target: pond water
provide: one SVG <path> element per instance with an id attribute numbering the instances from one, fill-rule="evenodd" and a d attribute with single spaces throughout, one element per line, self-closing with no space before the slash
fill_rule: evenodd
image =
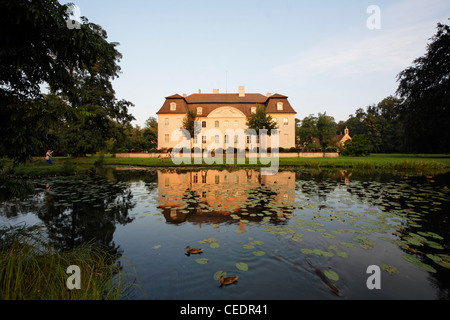
<path id="1" fill-rule="evenodd" d="M 34 180 L 35 192 L 22 198 L 3 197 L 0 201 L 0 225 L 42 224 L 57 247 L 68 248 L 92 241 L 106 245 L 120 257 L 124 272 L 132 272 L 138 286 L 128 295 L 130 299 L 200 300 L 245 299 L 297 300 L 302 299 L 448 299 L 450 295 L 450 220 L 449 173 L 433 176 L 377 173 L 367 174 L 345 171 L 280 171 L 276 176 L 261 176 L 258 170 L 219 171 L 133 170 L 116 168 L 95 176 L 54 177 Z M 380 267 L 379 289 L 369 289 L 366 282 L 376 283 L 366 269 L 374 265 Z M 220 288 L 219 278 L 224 272 L 228 276 L 239 276 L 238 283 Z M 186 246 L 204 249 L 200 255 L 186 255 Z"/>

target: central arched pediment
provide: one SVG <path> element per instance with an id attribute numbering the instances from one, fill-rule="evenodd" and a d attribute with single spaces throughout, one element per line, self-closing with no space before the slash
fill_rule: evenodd
<path id="1" fill-rule="evenodd" d="M 216 109 L 211 112 L 208 116 L 208 118 L 244 118 L 246 117 L 244 113 L 236 108 L 229 106 L 225 106 Z"/>

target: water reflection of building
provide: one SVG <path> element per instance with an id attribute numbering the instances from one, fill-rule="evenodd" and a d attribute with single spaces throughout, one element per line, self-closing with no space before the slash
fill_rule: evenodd
<path id="1" fill-rule="evenodd" d="M 158 172 L 159 208 L 163 209 L 163 214 L 168 222 L 178 223 L 186 221 L 197 223 L 218 223 L 232 220 L 238 215 L 245 215 L 247 220 L 261 220 L 263 210 L 266 217 L 269 210 L 274 215 L 282 215 L 284 210 L 295 200 L 295 172 L 280 172 L 272 176 L 263 176 L 256 170 L 221 171 L 217 170 L 207 170 L 181 173 L 168 170 Z"/>

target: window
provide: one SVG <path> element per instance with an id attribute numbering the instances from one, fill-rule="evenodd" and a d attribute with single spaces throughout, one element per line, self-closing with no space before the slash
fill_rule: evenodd
<path id="1" fill-rule="evenodd" d="M 202 136 L 202 143 L 206 143 L 207 142 L 206 137 L 207 136 Z"/>
<path id="2" fill-rule="evenodd" d="M 202 121 L 202 128 L 206 128 L 206 121 Z"/>
<path id="3" fill-rule="evenodd" d="M 238 127 L 239 125 L 239 124 L 238 120 L 235 120 L 234 123 L 234 127 Z"/>
<path id="4" fill-rule="evenodd" d="M 277 105 L 277 109 L 278 111 L 282 111 L 283 109 L 283 103 L 282 102 L 278 102 Z"/>
<path id="5" fill-rule="evenodd" d="M 171 111 L 175 111 L 176 109 L 176 103 L 172 102 L 171 104 L 170 102 L 170 109 Z"/>
<path id="6" fill-rule="evenodd" d="M 224 137 L 225 141 L 226 144 L 229 143 L 229 135 L 225 135 L 225 139 Z"/>
<path id="7" fill-rule="evenodd" d="M 237 144 L 239 139 L 238 140 L 238 136 L 236 134 L 234 137 L 234 143 Z"/>
<path id="8" fill-rule="evenodd" d="M 219 135 L 216 135 L 215 138 L 215 143 L 218 144 L 219 144 Z"/>
<path id="9" fill-rule="evenodd" d="M 227 128 L 229 127 L 229 122 L 230 121 L 226 120 L 224 122 L 224 127 Z"/>
<path id="10" fill-rule="evenodd" d="M 256 107 L 252 107 L 251 110 L 252 115 L 253 114 L 256 113 Z"/>
<path id="11" fill-rule="evenodd" d="M 206 183 L 207 182 L 206 177 L 206 175 L 202 175 L 202 183 Z"/>
<path id="12" fill-rule="evenodd" d="M 288 122 L 288 118 L 284 118 L 283 122 L 285 124 L 283 125 L 288 125 L 289 121 Z"/>
<path id="13" fill-rule="evenodd" d="M 218 174 L 217 176 L 216 174 L 215 179 L 215 184 L 219 184 L 219 179 L 220 179 Z"/>
<path id="14" fill-rule="evenodd" d="M 219 121 L 215 121 L 215 127 L 218 128 L 219 128 L 219 124 L 220 126 Z"/>
<path id="15" fill-rule="evenodd" d="M 169 134 L 165 134 L 165 143 L 169 143 Z"/>
<path id="16" fill-rule="evenodd" d="M 165 125 L 168 126 L 169 124 L 169 118 L 165 118 Z"/>
<path id="17" fill-rule="evenodd" d="M 196 173 L 193 177 L 193 183 L 198 183 L 198 176 Z"/>
<path id="18" fill-rule="evenodd" d="M 197 115 L 202 115 L 202 107 L 198 107 L 197 110 Z"/>

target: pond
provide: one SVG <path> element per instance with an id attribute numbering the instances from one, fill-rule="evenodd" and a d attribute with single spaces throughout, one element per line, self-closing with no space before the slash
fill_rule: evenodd
<path id="1" fill-rule="evenodd" d="M 122 259 L 123 271 L 133 273 L 137 285 L 127 298 L 161 300 L 220 300 L 227 299 L 264 300 L 341 299 L 450 299 L 450 220 L 449 173 L 432 176 L 392 173 L 361 173 L 346 171 L 329 171 L 313 170 L 281 171 L 275 176 L 262 176 L 258 170 L 212 170 L 194 171 L 115 168 L 106 170 L 100 175 L 42 178 L 31 181 L 35 186 L 35 192 L 21 198 L 2 197 L 0 201 L 0 225 L 42 224 L 57 248 L 69 248 L 93 241 L 107 246 Z M 229 286 L 220 286 L 219 277 L 225 275 L 239 277 L 237 282 Z M 186 254 L 186 246 L 203 249 L 201 254 Z M 378 266 L 380 272 L 368 270 L 369 266 Z M 368 283 L 379 284 L 380 289 L 370 287 Z"/>

